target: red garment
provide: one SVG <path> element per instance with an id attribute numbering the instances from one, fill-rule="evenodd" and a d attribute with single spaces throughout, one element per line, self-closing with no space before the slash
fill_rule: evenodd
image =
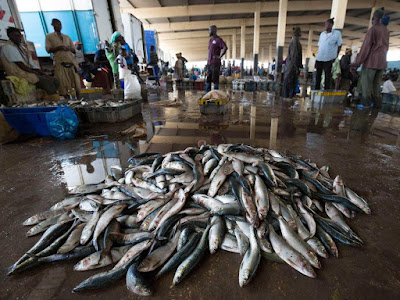
<path id="1" fill-rule="evenodd" d="M 214 37 L 211 37 L 209 43 L 209 45 L 208 50 L 209 48 L 207 64 L 209 65 L 212 64 L 219 64 L 221 63 L 221 59 L 217 57 L 215 58 L 212 57 L 215 56 L 219 56 L 221 51 L 226 45 L 224 41 L 218 36 Z"/>
<path id="2" fill-rule="evenodd" d="M 386 57 L 389 46 L 389 32 L 383 24 L 379 23 L 372 26 L 368 31 L 365 38 L 360 51 L 357 56 L 356 63 L 354 63 L 358 66 L 363 64 L 363 69 L 373 69 L 382 70 L 386 69 L 387 64 Z"/>

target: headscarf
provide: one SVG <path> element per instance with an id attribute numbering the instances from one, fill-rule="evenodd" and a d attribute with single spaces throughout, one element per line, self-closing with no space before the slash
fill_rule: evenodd
<path id="1" fill-rule="evenodd" d="M 301 33 L 301 28 L 297 26 L 295 27 L 293 27 L 293 32 L 292 30 L 293 36 L 299 36 Z"/>
<path id="2" fill-rule="evenodd" d="M 121 36 L 121 33 L 117 31 L 116 31 L 112 34 L 111 39 L 111 41 L 110 41 L 112 45 L 114 43 L 117 37 Z"/>
<path id="3" fill-rule="evenodd" d="M 376 18 L 381 19 L 384 15 L 384 7 L 382 7 L 380 8 L 375 10 L 374 15 L 372 15 Z"/>
<path id="4" fill-rule="evenodd" d="M 390 17 L 386 15 L 381 18 L 381 22 L 383 25 L 388 26 L 388 25 L 390 21 Z"/>

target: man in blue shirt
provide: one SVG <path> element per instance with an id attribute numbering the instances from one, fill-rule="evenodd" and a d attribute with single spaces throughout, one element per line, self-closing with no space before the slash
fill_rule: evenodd
<path id="1" fill-rule="evenodd" d="M 332 68 L 332 64 L 338 55 L 341 49 L 342 43 L 342 36 L 340 31 L 332 29 L 334 23 L 333 18 L 325 21 L 325 31 L 321 33 L 318 44 L 319 48 L 317 56 L 315 65 L 316 69 L 316 84 L 315 89 L 320 90 L 322 72 L 324 69 L 325 75 L 325 80 L 324 89 L 326 90 L 330 89 L 331 85 L 331 80 L 332 76 L 331 72 Z"/>

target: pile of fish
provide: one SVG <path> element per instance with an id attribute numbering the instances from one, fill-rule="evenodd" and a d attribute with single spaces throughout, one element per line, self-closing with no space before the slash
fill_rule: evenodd
<path id="1" fill-rule="evenodd" d="M 76 286 L 73 291 L 78 292 L 102 287 L 113 283 L 125 275 L 127 288 L 137 295 L 149 295 L 153 292 L 151 282 L 170 272 L 174 272 L 173 284 L 177 285 L 189 275 L 205 254 L 223 250 L 240 254 L 242 261 L 238 269 L 240 287 L 247 285 L 257 271 L 261 257 L 271 261 L 285 263 L 306 276 L 313 278 L 321 267 L 321 259 L 331 255 L 338 257 L 337 244 L 360 247 L 364 242 L 349 226 L 345 218 L 353 218 L 356 213 L 371 213 L 367 202 L 344 184 L 339 175 L 333 181 L 328 173 L 328 167 L 320 167 L 291 153 L 285 155 L 273 150 L 235 144 L 223 144 L 216 146 L 203 145 L 200 149 L 192 147 L 163 155 L 156 153 L 143 153 L 129 158 L 130 167 L 112 166 L 108 177 L 102 183 L 78 186 L 69 191 L 75 195 L 55 204 L 47 211 L 42 212 L 27 219 L 22 225 L 33 225 L 25 235 L 32 236 L 44 232 L 40 240 L 9 269 L 9 276 L 39 265 L 58 261 L 79 260 L 73 270 L 80 271 L 102 268 L 113 264 L 112 268 L 90 277 Z"/>
<path id="2" fill-rule="evenodd" d="M 129 103 L 132 103 L 132 100 L 112 100 L 102 99 L 90 100 L 86 100 L 80 99 L 82 100 L 68 100 L 68 105 L 72 108 L 84 108 L 89 107 L 93 108 L 106 107 L 119 107 Z"/>

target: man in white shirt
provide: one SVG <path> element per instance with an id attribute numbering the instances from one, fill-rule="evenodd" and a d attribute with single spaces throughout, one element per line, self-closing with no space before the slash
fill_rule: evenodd
<path id="1" fill-rule="evenodd" d="M 88 61 L 86 60 L 83 51 L 83 45 L 84 44 L 79 41 L 75 41 L 74 43 L 75 49 L 76 47 L 74 56 L 79 67 L 78 73 L 88 82 L 92 82 L 92 78 L 91 74 L 95 75 L 97 70 L 97 68 L 92 64 Z"/>
<path id="2" fill-rule="evenodd" d="M 34 84 L 39 88 L 45 90 L 50 95 L 56 95 L 59 86 L 59 82 L 56 78 L 48 76 L 40 70 L 40 68 L 33 63 L 28 49 L 22 45 L 22 35 L 20 29 L 9 27 L 7 30 L 7 34 L 10 40 L 3 46 L 2 45 L 0 56 L 6 72 L 10 76 L 14 76 L 26 79 L 29 83 Z"/>
<path id="3" fill-rule="evenodd" d="M 333 18 L 325 21 L 325 30 L 320 35 L 318 45 L 319 47 L 315 65 L 316 69 L 316 90 L 320 89 L 322 73 L 323 70 L 325 73 L 325 82 L 324 89 L 327 90 L 331 88 L 332 69 L 332 65 L 339 53 L 341 49 L 342 43 L 342 36 L 340 31 L 332 29 L 334 23 Z"/>
<path id="4" fill-rule="evenodd" d="M 85 59 L 84 54 L 82 50 L 83 43 L 82 43 L 79 41 L 75 41 L 74 44 L 76 48 L 75 50 L 75 54 L 74 55 L 76 60 L 78 64 L 79 65 L 85 62 Z"/>
<path id="5" fill-rule="evenodd" d="M 382 88 L 382 93 L 385 94 L 389 94 L 395 91 L 396 91 L 396 89 L 389 75 L 386 75 L 385 77 L 385 81 Z"/>

